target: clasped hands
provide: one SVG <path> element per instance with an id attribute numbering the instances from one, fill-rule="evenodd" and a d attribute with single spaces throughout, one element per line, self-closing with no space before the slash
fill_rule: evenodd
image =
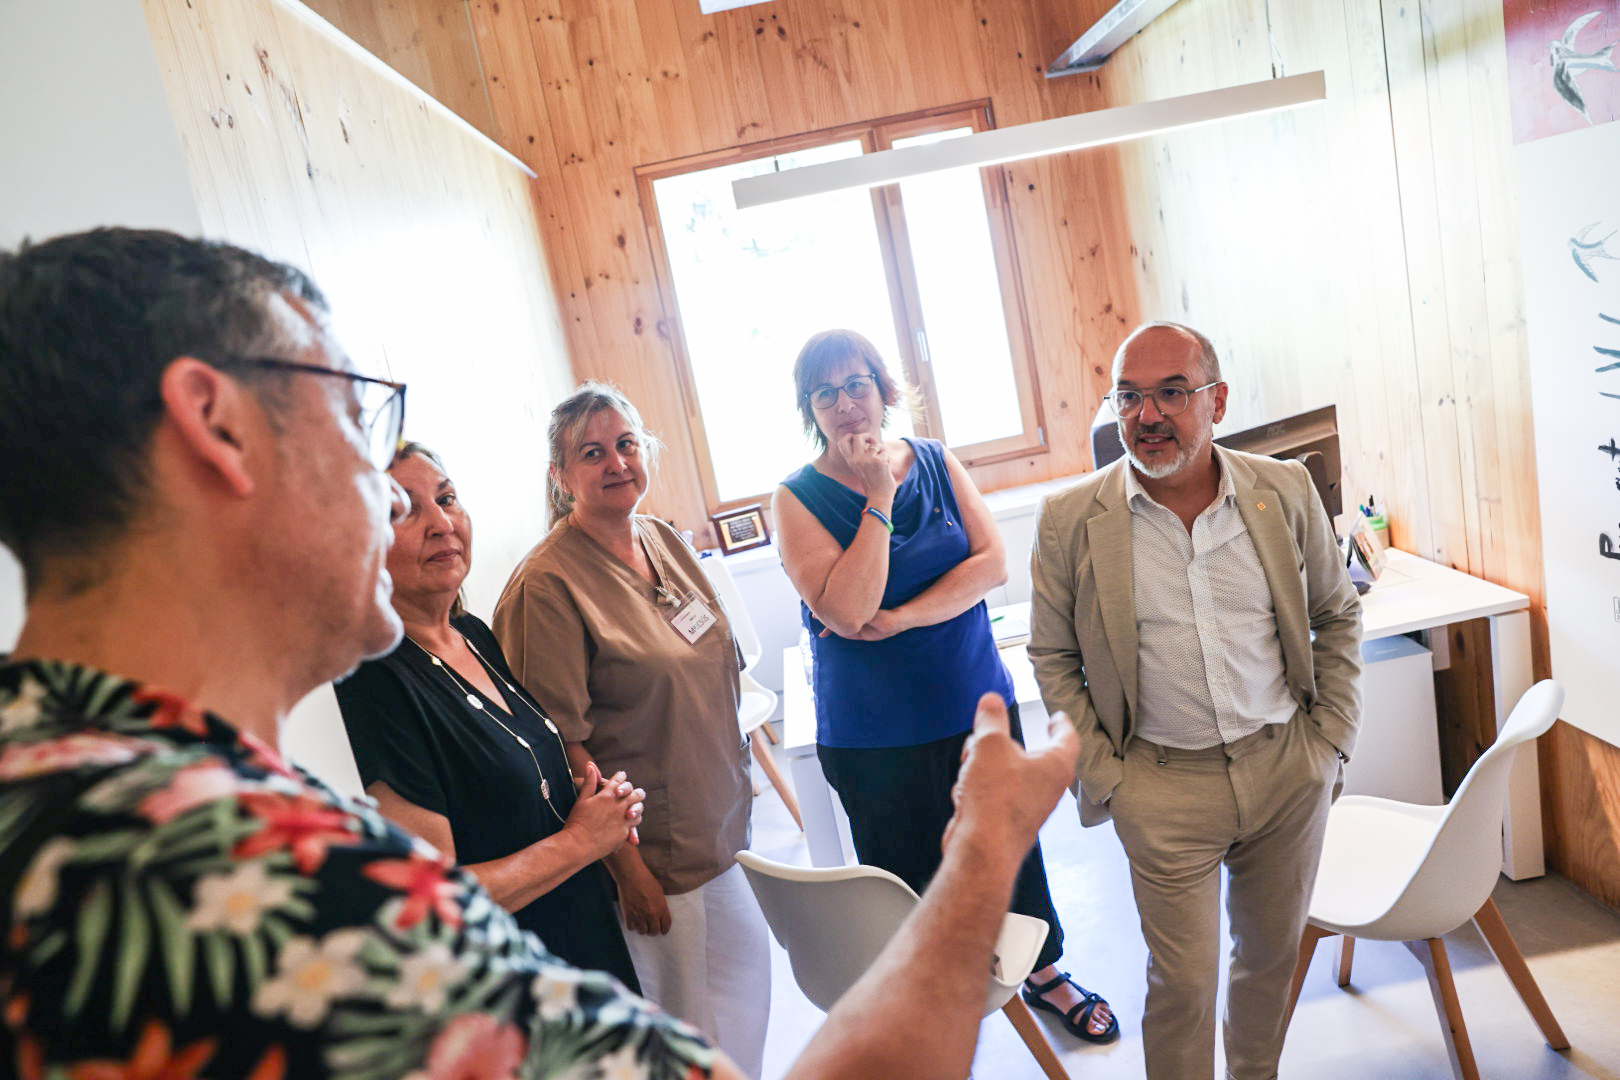
<path id="1" fill-rule="evenodd" d="M 617 850 L 625 843 L 639 844 L 638 828 L 644 813 L 645 791 L 629 782 L 625 772 L 620 771 L 605 779 L 595 762 L 588 762 L 583 776 L 574 778 L 578 792 L 575 804 L 568 817 L 565 828 L 574 830 L 601 858 Z"/>

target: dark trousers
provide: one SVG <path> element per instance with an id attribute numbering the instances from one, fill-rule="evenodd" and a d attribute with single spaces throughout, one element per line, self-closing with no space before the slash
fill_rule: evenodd
<path id="1" fill-rule="evenodd" d="M 893 872 L 921 895 L 940 864 L 942 834 L 954 811 L 950 793 L 960 768 L 962 750 L 969 733 L 919 745 L 887 748 L 840 748 L 818 745 L 818 756 L 830 786 L 836 791 L 848 817 L 859 862 Z M 1063 951 L 1063 931 L 1051 899 L 1038 840 L 1021 866 L 1012 895 L 1011 910 L 1046 920 L 1050 931 L 1034 968 L 1038 970 L 1058 961 Z M 1011 735 L 1022 745 L 1023 740 L 1017 706 L 1009 705 Z"/>

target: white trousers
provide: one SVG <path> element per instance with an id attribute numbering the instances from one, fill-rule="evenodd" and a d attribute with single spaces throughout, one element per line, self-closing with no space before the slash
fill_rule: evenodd
<path id="1" fill-rule="evenodd" d="M 740 865 L 735 865 L 694 891 L 667 897 L 672 926 L 668 935 L 646 936 L 624 928 L 624 934 L 644 995 L 672 1015 L 690 1022 L 712 1038 L 749 1078 L 760 1077 L 771 998 L 771 968 L 767 924 Z"/>

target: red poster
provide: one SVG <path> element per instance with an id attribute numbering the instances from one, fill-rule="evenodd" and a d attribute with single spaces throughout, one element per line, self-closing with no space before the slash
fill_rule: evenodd
<path id="1" fill-rule="evenodd" d="M 1503 0 L 1514 144 L 1606 123 L 1620 117 L 1620 71 L 1617 67 L 1616 47 L 1620 42 L 1620 0 Z"/>

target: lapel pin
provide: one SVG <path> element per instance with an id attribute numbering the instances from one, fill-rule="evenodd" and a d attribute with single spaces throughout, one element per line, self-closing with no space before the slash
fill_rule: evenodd
<path id="1" fill-rule="evenodd" d="M 1262 511 L 1266 510 L 1266 505 L 1263 501 L 1256 504 L 1258 509 Z"/>

